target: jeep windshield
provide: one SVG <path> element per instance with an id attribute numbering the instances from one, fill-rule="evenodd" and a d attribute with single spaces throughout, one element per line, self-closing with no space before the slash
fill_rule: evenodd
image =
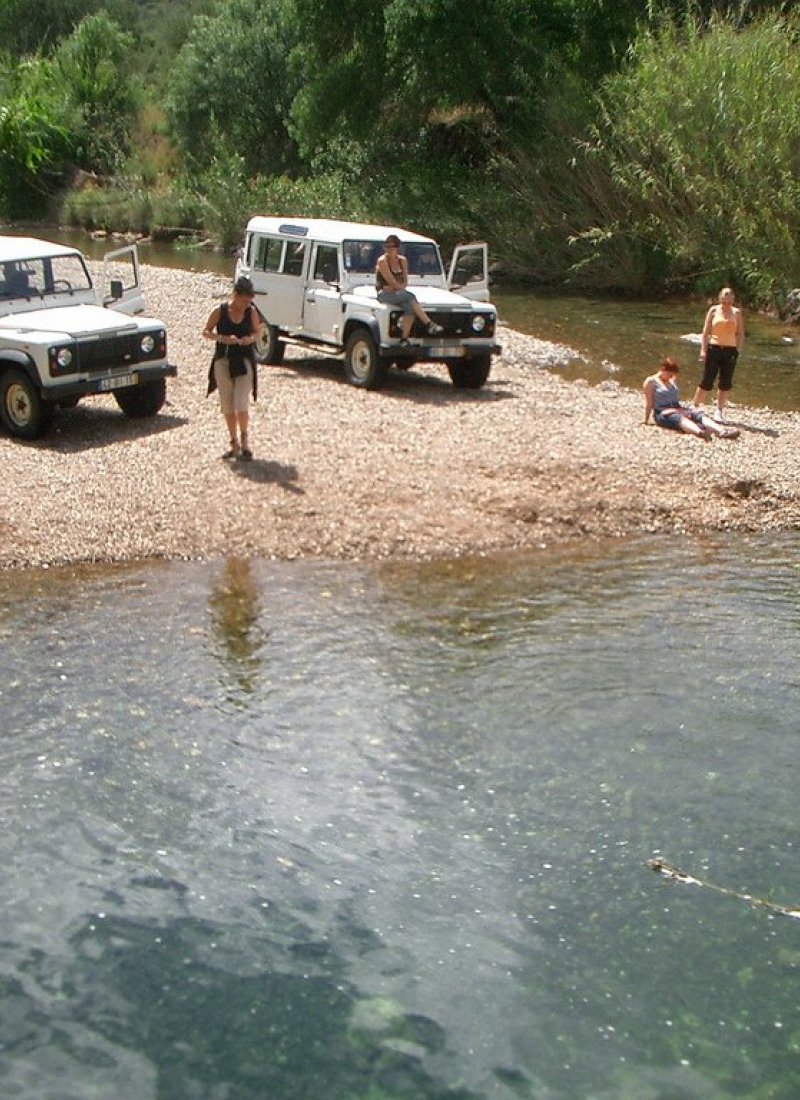
<path id="1" fill-rule="evenodd" d="M 352 275 L 362 275 L 373 277 L 378 260 L 385 250 L 383 241 L 367 240 L 345 240 L 343 246 L 345 270 Z M 443 273 L 438 248 L 431 242 L 403 242 L 400 247 L 401 254 L 405 256 L 408 263 L 409 275 L 423 277 L 441 277 Z"/>
<path id="2" fill-rule="evenodd" d="M 69 295 L 92 290 L 92 283 L 82 256 L 76 253 L 63 255 L 39 257 L 3 262 L 0 266 L 0 299 L 28 298 L 62 294 Z"/>

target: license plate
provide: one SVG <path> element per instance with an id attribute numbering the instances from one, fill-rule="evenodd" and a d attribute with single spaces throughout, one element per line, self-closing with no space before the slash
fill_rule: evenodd
<path id="1" fill-rule="evenodd" d="M 136 385 L 138 382 L 138 373 L 129 373 L 131 374 L 120 375 L 100 380 L 98 386 L 99 392 L 110 391 Z"/>

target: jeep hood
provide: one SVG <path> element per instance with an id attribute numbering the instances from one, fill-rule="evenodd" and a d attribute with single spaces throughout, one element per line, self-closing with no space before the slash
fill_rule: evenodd
<path id="1" fill-rule="evenodd" d="M 79 304 L 68 306 L 22 311 L 0 317 L 0 333 L 9 329 L 22 336 L 26 333 L 47 334 L 57 338 L 70 337 L 77 338 L 138 330 L 139 326 L 136 321 L 124 314 L 95 305 Z M 154 325 L 160 322 L 150 320 Z"/>
<path id="2" fill-rule="evenodd" d="M 484 302 L 477 302 L 455 292 L 438 287 L 415 283 L 409 283 L 408 287 L 425 309 L 460 309 L 473 311 L 477 306 L 487 308 L 488 304 Z M 374 299 L 378 296 L 374 285 L 355 286 L 349 294 L 360 299 L 367 298 Z"/>

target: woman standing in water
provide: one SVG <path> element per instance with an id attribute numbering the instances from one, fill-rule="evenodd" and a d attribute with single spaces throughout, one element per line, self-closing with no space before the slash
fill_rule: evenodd
<path id="1" fill-rule="evenodd" d="M 704 363 L 704 372 L 694 396 L 693 404 L 700 407 L 708 397 L 719 374 L 717 404 L 712 414 L 715 420 L 723 422 L 725 418 L 724 412 L 732 386 L 735 367 L 745 337 L 742 311 L 734 305 L 734 295 L 731 287 L 725 287 L 719 292 L 718 303 L 710 307 L 706 315 L 701 340 L 700 361 Z"/>

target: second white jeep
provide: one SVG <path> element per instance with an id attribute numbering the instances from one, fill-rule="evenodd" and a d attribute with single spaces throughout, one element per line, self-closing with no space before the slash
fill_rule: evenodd
<path id="1" fill-rule="evenodd" d="M 497 320 L 496 309 L 489 301 L 487 246 L 483 242 L 457 246 L 446 277 L 439 248 L 433 239 L 393 227 L 330 220 L 255 216 L 248 222 L 244 244 L 236 264 L 236 276 L 248 275 L 255 287 L 255 302 L 263 321 L 257 352 L 262 362 L 281 363 L 286 342 L 343 354 L 346 377 L 354 385 L 369 389 L 380 388 L 392 364 L 403 370 L 418 362 L 444 362 L 455 387 L 480 388 L 489 377 L 492 357 L 501 350 L 495 339 Z M 400 345 L 400 309 L 378 302 L 374 269 L 389 234 L 397 234 L 409 268 L 408 287 L 442 332 L 434 337 L 414 330 L 409 345 Z"/>

